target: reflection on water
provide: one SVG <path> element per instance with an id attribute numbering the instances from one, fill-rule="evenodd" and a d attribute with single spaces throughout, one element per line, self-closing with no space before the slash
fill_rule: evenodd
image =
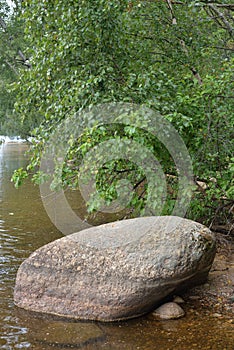
<path id="1" fill-rule="evenodd" d="M 204 314 L 198 314 L 191 309 L 186 309 L 187 317 L 179 320 L 160 322 L 155 320 L 149 315 L 143 318 L 120 323 L 110 324 L 87 322 L 72 322 L 41 315 L 30 313 L 15 307 L 13 303 L 13 291 L 17 269 L 23 260 L 39 247 L 62 236 L 59 231 L 55 228 L 46 215 L 41 202 L 38 188 L 28 182 L 20 189 L 16 190 L 10 180 L 13 170 L 24 165 L 26 161 L 24 153 L 27 148 L 26 144 L 5 144 L 0 146 L 0 300 L 1 328 L 0 345 L 1 349 L 34 349 L 39 350 L 62 349 L 70 348 L 91 350 L 98 349 L 113 350 L 117 349 L 128 350 L 145 349 L 149 350 L 158 349 L 162 350 L 171 349 L 189 350 L 202 349 L 222 350 L 227 349 L 233 350 L 234 337 L 233 332 L 233 325 L 224 319 L 220 320 Z M 75 208 L 78 205 L 76 199 Z"/>
<path id="2" fill-rule="evenodd" d="M 0 145 L 0 276 L 1 280 L 0 289 L 0 299 L 1 305 L 0 309 L 1 317 L 1 336 L 0 345 L 2 349 L 27 348 L 29 345 L 27 338 L 27 326 L 23 326 L 15 313 L 15 309 L 12 297 L 16 272 L 21 262 L 34 250 L 44 244 L 61 236 L 59 232 L 53 227 L 43 210 L 40 199 L 38 189 L 29 183 L 18 190 L 16 190 L 10 180 L 13 170 L 26 164 L 26 160 L 24 153 L 28 146 L 24 144 L 9 144 Z"/>

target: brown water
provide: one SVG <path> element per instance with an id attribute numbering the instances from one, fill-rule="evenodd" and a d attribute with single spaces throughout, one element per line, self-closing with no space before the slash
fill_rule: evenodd
<path id="1" fill-rule="evenodd" d="M 203 349 L 222 350 L 234 350 L 234 325 L 229 322 L 228 318 L 219 319 L 212 316 L 212 310 L 203 311 L 190 304 L 185 305 L 186 317 L 180 320 L 166 321 L 157 321 L 150 315 L 126 322 L 108 324 L 88 322 L 73 322 L 40 315 L 27 312 L 14 306 L 13 299 L 13 291 L 16 273 L 20 263 L 39 247 L 62 236 L 58 230 L 53 226 L 43 208 L 38 188 L 28 182 L 17 191 L 9 180 L 13 170 L 24 165 L 27 161 L 23 154 L 28 146 L 20 144 L 5 144 L 0 147 L 0 278 L 0 316 L 0 349 L 34 349 L 39 350 L 62 349 L 111 349 L 135 350 L 139 349 L 146 350 L 170 350 L 174 349 L 187 350 Z"/>

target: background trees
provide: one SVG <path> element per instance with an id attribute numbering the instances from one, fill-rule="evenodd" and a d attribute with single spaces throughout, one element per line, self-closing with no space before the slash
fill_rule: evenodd
<path id="1" fill-rule="evenodd" d="M 18 95 L 16 105 L 20 118 L 26 125 L 37 126 L 34 133 L 39 142 L 34 146 L 31 164 L 28 168 L 29 173 L 40 164 L 40 153 L 47 138 L 59 122 L 68 116 L 91 105 L 114 101 L 122 101 L 143 104 L 158 111 L 174 125 L 186 143 L 193 161 L 195 178 L 198 186 L 188 215 L 194 219 L 212 222 L 221 221 L 231 223 L 232 218 L 234 190 L 233 177 L 234 162 L 233 155 L 233 84 L 234 52 L 233 29 L 234 22 L 233 15 L 234 6 L 227 1 L 132 1 L 123 0 L 115 1 L 67 1 L 59 0 L 52 2 L 32 0 L 23 2 L 20 18 L 24 25 L 27 53 L 31 68 L 21 70 L 19 80 L 15 86 Z M 88 149 L 111 134 L 111 130 L 88 130 L 77 143 L 72 144 L 69 160 L 73 160 L 74 167 L 68 171 L 68 165 L 64 164 L 64 183 L 69 186 L 75 185 L 67 174 L 71 171 L 75 173 L 82 155 L 82 150 Z M 166 152 L 158 149 L 156 140 L 150 140 L 137 129 L 131 132 L 131 138 L 142 138 L 147 145 L 154 148 L 155 155 L 160 157 L 166 172 L 176 176 Z M 127 168 L 121 160 L 118 164 L 109 164 L 106 171 L 100 173 L 100 184 L 104 184 L 102 176 L 108 175 L 109 190 L 101 185 L 104 197 L 111 201 L 116 195 L 113 184 L 110 180 L 115 173 L 119 177 L 119 167 Z M 146 192 L 135 200 L 132 206 L 142 208 L 147 191 L 146 183 Z M 17 182 L 21 175 L 26 176 L 26 172 L 18 171 L 14 177 Z M 131 168 L 128 175 L 133 182 L 140 180 L 133 177 Z M 90 210 L 97 210 L 98 206 L 90 204 Z M 124 136 L 128 136 L 129 131 L 124 130 Z M 39 176 L 33 179 L 41 180 Z"/>
<path id="2" fill-rule="evenodd" d="M 11 7 L 8 1 L 2 0 L 0 2 L 0 134 L 15 135 L 19 133 L 26 135 L 30 129 L 23 127 L 19 119 L 14 112 L 14 104 L 16 100 L 16 94 L 12 88 L 12 84 L 17 81 L 21 70 L 30 67 L 24 52 L 26 44 L 24 37 L 22 20 L 20 19 L 21 7 L 21 1 L 11 1 Z"/>

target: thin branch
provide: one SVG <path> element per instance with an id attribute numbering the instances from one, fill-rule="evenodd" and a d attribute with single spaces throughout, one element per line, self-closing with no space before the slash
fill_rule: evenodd
<path id="1" fill-rule="evenodd" d="M 9 61 L 5 60 L 5 63 L 13 70 L 16 75 L 19 75 L 16 69 Z"/>
<path id="2" fill-rule="evenodd" d="M 214 13 L 214 12 L 211 8 L 205 7 L 204 8 L 204 9 L 207 15 L 218 24 L 221 28 L 226 29 L 226 27 L 224 27 L 222 22 L 219 16 L 218 17 L 216 13 Z"/>
<path id="3" fill-rule="evenodd" d="M 201 85 L 202 85 L 203 82 L 201 77 L 198 71 L 193 67 L 190 68 L 190 69 L 193 75 L 197 80 L 200 86 Z M 180 44 L 182 48 L 182 49 L 185 53 L 188 58 L 189 55 L 188 50 L 184 41 L 185 40 L 180 40 Z"/>
<path id="4" fill-rule="evenodd" d="M 31 68 L 31 64 L 30 64 L 28 59 L 26 57 L 19 48 L 18 52 L 18 56 L 19 55 L 21 59 L 20 60 L 16 60 L 21 63 L 25 66 L 29 68 Z"/>
<path id="5" fill-rule="evenodd" d="M 176 4 L 183 5 L 187 5 L 183 2 L 179 1 L 175 1 L 171 0 L 171 2 L 170 0 L 171 4 Z M 168 0 L 163 0 L 163 1 L 168 3 Z"/>
<path id="6" fill-rule="evenodd" d="M 141 180 L 138 180 L 140 181 L 136 183 L 133 188 L 134 190 L 137 189 L 138 186 L 143 183 L 146 179 L 145 175 Z"/>
<path id="7" fill-rule="evenodd" d="M 224 8 L 229 10 L 234 11 L 234 4 L 222 4 L 215 2 L 211 2 L 203 0 L 200 0 L 200 2 L 204 4 L 203 6 L 211 4 L 221 8 Z M 175 1 L 171 0 L 171 4 L 180 5 L 184 5 L 186 6 L 187 4 L 183 2 L 179 1 Z M 167 2 L 168 4 L 168 0 L 162 0 L 163 2 Z"/>
<path id="8" fill-rule="evenodd" d="M 2 17 L 0 17 L 0 25 L 5 32 L 7 26 L 6 23 Z"/>
<path id="9" fill-rule="evenodd" d="M 170 11 L 172 20 L 172 24 L 175 25 L 177 24 L 177 21 L 173 10 L 172 3 L 170 0 L 166 0 L 166 1 L 168 5 L 168 7 Z"/>
<path id="10" fill-rule="evenodd" d="M 215 2 L 211 2 L 203 0 L 199 0 L 203 3 L 208 6 L 211 5 L 213 6 L 214 4 L 216 7 L 229 9 L 231 10 L 234 10 L 234 4 L 222 4 Z"/>
<path id="11" fill-rule="evenodd" d="M 213 97 L 226 98 L 234 99 L 234 96 L 226 96 L 220 95 L 216 95 Z"/>
<path id="12" fill-rule="evenodd" d="M 217 46 L 207 46 L 205 47 L 213 48 L 217 49 L 224 50 L 234 51 L 234 48 L 221 47 Z"/>
<path id="13" fill-rule="evenodd" d="M 190 68 L 194 76 L 197 80 L 200 86 L 201 85 L 202 85 L 203 82 L 201 77 L 198 71 L 193 67 Z"/>
<path id="14" fill-rule="evenodd" d="M 20 49 L 19 48 L 18 53 L 19 55 L 24 62 L 27 60 L 27 59 Z"/>
<path id="15" fill-rule="evenodd" d="M 222 12 L 221 12 L 212 4 L 207 4 L 207 5 L 215 14 L 219 16 L 220 19 L 223 23 L 230 34 L 231 35 L 233 35 L 234 29 L 227 20 Z"/>

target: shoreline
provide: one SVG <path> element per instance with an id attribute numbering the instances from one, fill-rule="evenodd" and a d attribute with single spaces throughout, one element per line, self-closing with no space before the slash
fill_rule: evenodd
<path id="1" fill-rule="evenodd" d="M 234 324 L 234 241 L 233 241 L 222 243 L 218 242 L 217 247 L 217 252 L 207 280 L 204 284 L 194 287 L 181 295 L 185 299 L 188 304 L 194 305 L 198 312 L 202 307 L 202 310 L 212 311 L 215 317 L 221 317 L 226 316 L 233 319 Z"/>

